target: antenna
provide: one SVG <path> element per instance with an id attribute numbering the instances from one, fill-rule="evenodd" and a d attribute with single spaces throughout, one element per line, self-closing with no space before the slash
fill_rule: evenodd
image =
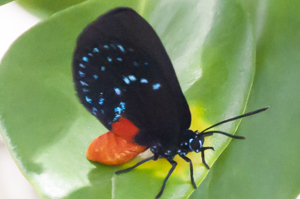
<path id="1" fill-rule="evenodd" d="M 216 126 L 218 126 L 225 123 L 236 120 L 241 118 L 250 116 L 264 111 L 270 108 L 271 107 L 264 107 L 266 108 L 262 108 L 251 112 L 246 113 L 242 115 L 238 116 L 222 121 L 211 126 L 203 130 L 201 133 L 203 133 L 208 130 Z"/>

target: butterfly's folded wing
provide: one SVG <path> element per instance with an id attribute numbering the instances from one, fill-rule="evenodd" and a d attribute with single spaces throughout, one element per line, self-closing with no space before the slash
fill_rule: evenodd
<path id="1" fill-rule="evenodd" d="M 120 118 L 125 118 L 132 122 L 140 130 L 135 137 L 135 143 L 145 146 L 151 146 L 158 140 L 172 144 L 177 140 L 177 134 L 190 127 L 191 117 L 187 102 L 181 90 L 172 65 L 170 60 L 160 40 L 150 25 L 132 9 L 126 8 L 117 8 L 101 16 L 87 27 L 79 37 L 77 42 L 77 46 L 74 53 L 73 66 L 73 76 L 77 92 L 82 104 L 106 126 L 111 132 L 112 128 L 112 124 L 120 120 Z"/>

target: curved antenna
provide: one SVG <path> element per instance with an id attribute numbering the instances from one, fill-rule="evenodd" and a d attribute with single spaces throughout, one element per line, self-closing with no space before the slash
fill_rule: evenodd
<path id="1" fill-rule="evenodd" d="M 211 136 L 215 133 L 218 133 L 232 138 L 239 139 L 245 139 L 245 137 L 241 136 L 234 135 L 227 133 L 226 133 L 222 131 L 210 131 L 205 133 L 204 132 L 203 137 Z"/>
<path id="2" fill-rule="evenodd" d="M 246 113 L 242 115 L 238 116 L 222 121 L 211 126 L 207 128 L 200 132 L 203 133 L 208 130 L 216 126 L 232 121 L 245 117 L 253 115 L 259 113 L 268 109 L 269 108 L 271 107 L 264 107 L 266 108 L 262 108 L 251 112 Z"/>

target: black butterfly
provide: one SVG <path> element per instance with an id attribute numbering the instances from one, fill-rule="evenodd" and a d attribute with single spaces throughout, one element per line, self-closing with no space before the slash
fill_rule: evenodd
<path id="1" fill-rule="evenodd" d="M 186 100 L 182 92 L 171 62 L 160 40 L 154 30 L 143 18 L 130 8 L 116 8 L 103 15 L 87 26 L 78 38 L 73 60 L 73 77 L 79 98 L 83 105 L 115 136 L 123 139 L 127 132 L 118 133 L 113 129 L 113 125 L 119 122 L 124 118 L 135 125 L 138 130 L 131 136 L 133 144 L 139 145 L 150 149 L 154 155 L 125 170 L 117 171 L 116 174 L 127 172 L 143 163 L 160 158 L 166 158 L 172 166 L 163 182 L 161 189 L 156 198 L 159 198 L 162 194 L 168 179 L 178 164 L 173 160 L 177 154 L 190 164 L 191 183 L 196 190 L 196 186 L 193 176 L 193 167 L 192 162 L 186 155 L 190 152 L 201 153 L 203 165 L 209 169 L 204 157 L 204 151 L 214 147 L 203 147 L 205 137 L 218 133 L 237 139 L 244 139 L 244 137 L 236 136 L 220 131 L 208 130 L 221 124 L 264 111 L 269 107 L 261 109 L 220 122 L 200 132 L 189 130 L 191 122 L 191 114 Z M 125 128 L 127 123 L 121 123 Z"/>

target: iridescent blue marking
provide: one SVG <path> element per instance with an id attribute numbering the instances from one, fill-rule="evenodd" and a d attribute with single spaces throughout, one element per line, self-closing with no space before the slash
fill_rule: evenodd
<path id="1" fill-rule="evenodd" d="M 148 80 L 144 78 L 143 78 L 139 81 L 142 83 L 148 83 Z"/>
<path id="2" fill-rule="evenodd" d="M 121 90 L 119 88 L 115 87 L 114 89 L 116 94 L 119 95 L 121 94 Z"/>
<path id="3" fill-rule="evenodd" d="M 125 52 L 125 50 L 122 45 L 117 45 L 118 48 L 123 52 Z"/>
<path id="4" fill-rule="evenodd" d="M 85 82 L 80 80 L 81 85 L 83 86 L 87 86 L 89 85 Z"/>
<path id="5" fill-rule="evenodd" d="M 94 48 L 93 51 L 94 52 L 100 52 L 98 48 Z"/>
<path id="6" fill-rule="evenodd" d="M 105 71 L 105 66 L 101 66 L 101 71 Z"/>
<path id="7" fill-rule="evenodd" d="M 120 102 L 120 107 L 121 105 L 122 110 L 125 110 L 125 102 Z"/>
<path id="8" fill-rule="evenodd" d="M 138 63 L 137 62 L 133 62 L 134 66 L 138 66 Z"/>
<path id="9" fill-rule="evenodd" d="M 104 114 L 104 110 L 102 109 L 101 108 L 101 113 Z"/>
<path id="10" fill-rule="evenodd" d="M 115 44 L 110 44 L 111 47 L 115 50 L 116 50 L 116 48 Z"/>
<path id="11" fill-rule="evenodd" d="M 99 105 L 103 105 L 105 99 L 104 98 L 100 98 L 99 101 Z"/>
<path id="12" fill-rule="evenodd" d="M 133 75 L 129 75 L 128 78 L 132 81 L 136 81 L 136 77 Z"/>
<path id="13" fill-rule="evenodd" d="M 108 62 L 112 62 L 112 58 L 108 57 L 107 58 Z"/>
<path id="14" fill-rule="evenodd" d="M 91 58 L 93 55 L 92 53 L 88 53 L 88 54 Z"/>
<path id="15" fill-rule="evenodd" d="M 107 45 L 102 46 L 106 49 L 109 49 L 109 46 Z"/>
<path id="16" fill-rule="evenodd" d="M 80 76 L 81 77 L 85 77 L 85 73 L 81 72 L 83 71 L 78 71 L 78 72 Z"/>
<path id="17" fill-rule="evenodd" d="M 157 83 L 153 85 L 153 90 L 158 90 L 160 87 L 161 86 L 160 83 Z"/>
<path id="18" fill-rule="evenodd" d="M 94 79 L 98 79 L 98 75 L 93 75 Z"/>
<path id="19" fill-rule="evenodd" d="M 92 113 L 93 115 L 97 115 L 98 109 L 94 107 L 93 106 Z"/>
<path id="20" fill-rule="evenodd" d="M 119 57 L 116 59 L 119 61 L 123 61 L 123 59 Z"/>
<path id="21" fill-rule="evenodd" d="M 115 111 L 116 114 L 121 114 L 122 110 L 122 108 L 120 107 L 115 107 L 114 111 Z"/>
<path id="22" fill-rule="evenodd" d="M 199 142 L 200 148 L 202 148 L 202 141 L 200 139 Z"/>
<path id="23" fill-rule="evenodd" d="M 145 62 L 145 65 L 148 65 L 148 62 Z"/>
<path id="24" fill-rule="evenodd" d="M 192 151 L 193 150 L 191 144 L 193 140 L 193 138 L 190 138 L 189 141 L 189 147 Z M 186 144 L 185 143 L 185 145 L 186 145 Z"/>
<path id="25" fill-rule="evenodd" d="M 82 60 L 85 62 L 88 62 L 89 61 L 88 57 L 84 56 L 83 58 L 82 56 Z"/>
<path id="26" fill-rule="evenodd" d="M 82 92 L 89 92 L 89 90 L 85 88 L 81 89 L 84 91 Z"/>
<path id="27" fill-rule="evenodd" d="M 79 66 L 82 68 L 86 68 L 85 65 L 84 65 L 81 63 L 79 63 Z"/>
<path id="28" fill-rule="evenodd" d="M 116 114 L 114 118 L 113 117 L 113 122 L 117 121 L 120 116 L 121 118 L 121 115 Z"/>
<path id="29" fill-rule="evenodd" d="M 127 84 L 131 83 L 130 82 L 130 81 L 127 77 L 123 77 L 123 81 Z"/>
<path id="30" fill-rule="evenodd" d="M 114 117 L 113 121 L 116 121 L 120 116 L 121 118 L 121 113 L 125 111 L 125 103 L 124 102 L 120 102 L 120 104 L 118 105 L 121 105 L 114 108 L 115 113 L 115 117 Z"/>
<path id="31" fill-rule="evenodd" d="M 92 99 L 87 96 L 85 96 L 86 101 L 89 103 L 93 102 L 92 101 Z"/>

